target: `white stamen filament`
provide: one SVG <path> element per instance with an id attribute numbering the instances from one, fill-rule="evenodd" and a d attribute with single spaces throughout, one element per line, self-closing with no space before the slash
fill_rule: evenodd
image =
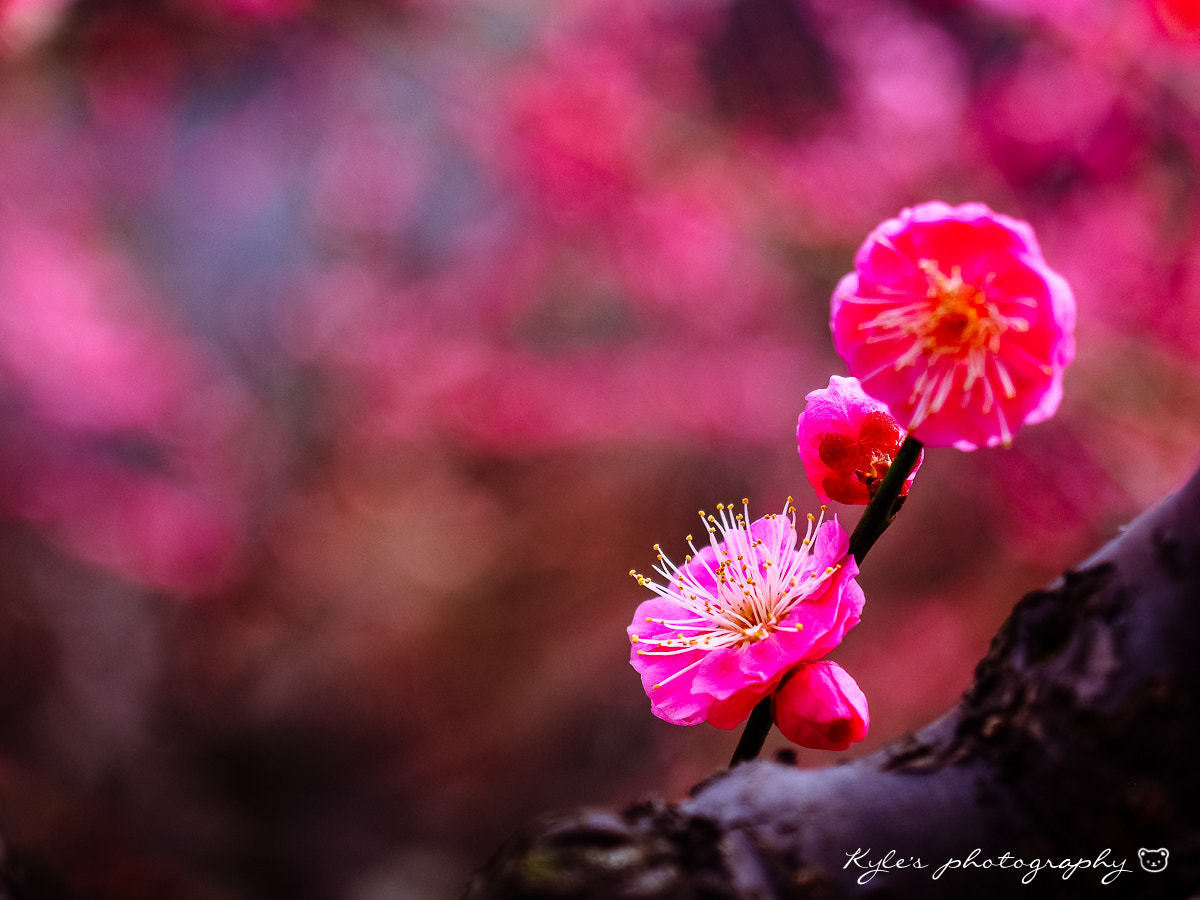
<path id="1" fill-rule="evenodd" d="M 1005 443 L 1012 437 L 999 398 L 1012 399 L 1018 394 L 1009 366 L 999 358 L 1002 336 L 1009 332 L 1021 333 L 1029 331 L 1032 322 L 1023 316 L 1005 314 L 987 294 L 995 273 L 986 276 L 981 287 L 963 281 L 960 266 L 953 266 L 948 277 L 933 260 L 921 259 L 917 264 L 929 283 L 925 296 L 913 300 L 910 293 L 883 286 L 877 288 L 878 297 L 846 299 L 852 302 L 887 306 L 860 325 L 867 343 L 901 342 L 904 346 L 893 359 L 861 378 L 864 383 L 891 367 L 898 371 L 909 366 L 924 366 L 914 380 L 909 402 L 913 410 L 905 426 L 909 431 L 943 408 L 961 382 L 962 406 L 968 406 L 973 390 L 978 386 L 982 412 L 996 414 Z M 1044 373 L 1046 367 L 1016 345 L 1005 345 L 1023 362 L 1029 362 Z M 1035 298 L 1021 297 L 1006 302 L 1031 309 L 1037 306 Z"/>
<path id="2" fill-rule="evenodd" d="M 699 512 L 708 529 L 712 558 L 705 558 L 688 538 L 693 555 L 679 568 L 655 545 L 659 563 L 654 568 L 665 580 L 665 585 L 631 571 L 638 583 L 678 606 L 683 614 L 678 618 L 647 618 L 648 622 L 673 632 L 656 637 L 636 636 L 640 655 L 669 656 L 723 648 L 739 648 L 765 639 L 780 629 L 800 630 L 803 626 L 782 624 L 796 606 L 819 591 L 840 566 L 812 569 L 812 537 L 823 520 L 808 516 L 807 532 L 797 547 L 795 511 L 790 496 L 782 513 L 766 517 L 775 520 L 780 514 L 788 519 L 788 536 L 779 546 L 769 546 L 751 534 L 747 499 L 742 501 L 743 513 L 734 513 L 732 508 L 719 503 L 716 516 Z M 701 656 L 652 687 L 658 688 L 691 670 L 705 657 Z M 699 581 L 706 574 L 716 588 Z"/>

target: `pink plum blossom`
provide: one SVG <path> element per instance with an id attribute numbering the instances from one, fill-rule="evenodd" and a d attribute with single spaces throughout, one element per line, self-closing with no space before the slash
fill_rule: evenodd
<path id="1" fill-rule="evenodd" d="M 831 376 L 828 387 L 811 392 L 806 397 L 806 407 L 799 417 L 797 429 L 798 449 L 808 478 L 821 501 L 862 505 L 868 503 L 886 474 L 906 434 L 883 403 L 866 395 L 857 379 L 852 377 Z M 901 496 L 906 496 L 920 464 L 919 460 L 901 488 Z"/>
<path id="2" fill-rule="evenodd" d="M 787 676 L 773 699 L 773 718 L 782 733 L 792 742 L 813 749 L 844 750 L 867 735 L 869 725 L 869 714 L 865 695 L 850 675 L 836 663 L 825 660 L 800 665 Z"/>
<path id="3" fill-rule="evenodd" d="M 1069 284 L 1045 263 L 1031 227 L 974 202 L 955 207 L 936 201 L 910 208 L 874 229 L 856 254 L 854 271 L 841 279 L 832 296 L 831 323 L 835 346 L 866 392 L 883 401 L 904 427 L 925 444 L 967 450 L 1010 443 L 1017 428 L 1051 418 L 1062 399 L 1062 372 L 1074 357 L 1075 300 Z"/>
<path id="4" fill-rule="evenodd" d="M 848 552 L 848 536 L 836 521 L 820 521 L 809 515 L 806 533 L 800 542 L 790 497 L 785 511 L 749 522 L 748 505 L 743 501 L 744 515 L 719 503 L 717 516 L 701 514 L 711 538 L 700 550 L 689 540 L 693 553 L 678 567 L 660 551 L 655 569 L 666 581 L 665 585 L 631 572 L 657 596 L 641 604 L 628 631 L 632 643 L 631 664 L 640 674 L 655 715 L 673 724 L 690 725 L 706 721 L 720 728 L 733 728 L 746 718 L 758 701 L 774 692 L 786 675 L 802 663 L 822 659 L 859 620 L 865 597 L 855 578 L 859 568 Z M 824 702 L 838 700 L 827 692 L 811 698 L 806 714 L 822 722 L 840 714 Z"/>

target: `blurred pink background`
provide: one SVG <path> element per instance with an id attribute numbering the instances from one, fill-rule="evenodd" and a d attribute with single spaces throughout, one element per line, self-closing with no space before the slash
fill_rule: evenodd
<path id="1" fill-rule="evenodd" d="M 1014 601 L 1099 547 L 1123 522 L 1181 483 L 1200 457 L 1200 12 L 1177 0 L 0 0 L 0 830 L 34 897 L 450 899 L 502 840 L 544 810 L 681 794 L 727 762 L 738 733 L 658 722 L 628 662 L 624 628 L 644 593 L 626 573 L 650 566 L 653 542 L 679 557 L 699 509 L 749 496 L 753 510 L 817 508 L 794 447 L 803 396 L 844 371 L 827 331 L 829 293 L 868 230 L 909 203 L 979 200 L 1034 224 L 1049 263 L 1072 281 L 1079 301 L 1078 353 L 1057 418 L 1021 432 L 1011 450 L 929 452 L 901 517 L 866 561 L 864 619 L 835 653 L 871 700 L 872 734 L 845 757 L 867 753 L 950 707 Z M 827 765 L 840 755 L 802 751 L 799 765 Z M 849 529 L 859 510 L 832 509 Z"/>

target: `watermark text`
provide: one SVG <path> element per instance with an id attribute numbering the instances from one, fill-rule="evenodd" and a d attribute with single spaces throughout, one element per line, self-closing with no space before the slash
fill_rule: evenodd
<path id="1" fill-rule="evenodd" d="M 1104 885 L 1112 884 L 1120 875 L 1132 871 L 1126 864 L 1126 859 L 1114 859 L 1111 849 L 1104 849 L 1094 857 L 1054 859 L 1046 858 L 1025 859 L 1006 852 L 998 856 L 984 856 L 981 849 L 974 849 L 963 858 L 948 858 L 935 867 L 918 857 L 902 856 L 894 850 L 873 854 L 871 848 L 860 848 L 846 853 L 847 859 L 842 870 L 858 871 L 857 884 L 866 884 L 881 873 L 909 869 L 915 870 L 930 869 L 929 876 L 932 880 L 938 880 L 949 870 L 1005 870 L 1020 873 L 1019 882 L 1028 885 L 1044 870 L 1056 871 L 1065 882 L 1080 870 L 1089 870 L 1100 874 L 1099 882 Z"/>

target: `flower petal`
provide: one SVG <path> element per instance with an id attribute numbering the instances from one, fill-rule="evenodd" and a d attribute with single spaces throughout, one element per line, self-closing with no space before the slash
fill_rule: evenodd
<path id="1" fill-rule="evenodd" d="M 844 750 L 867 735 L 869 727 L 869 715 L 866 697 L 851 676 L 837 664 L 829 661 L 804 664 L 790 674 L 773 699 L 773 717 L 783 735 L 796 744 L 815 749 Z"/>
<path id="2" fill-rule="evenodd" d="M 808 478 L 821 501 L 862 505 L 867 503 L 887 471 L 905 436 L 903 431 L 884 403 L 868 395 L 856 378 L 832 376 L 827 388 L 810 392 L 806 397 L 806 405 L 798 420 L 797 429 L 798 450 Z M 902 488 L 902 495 L 907 494 L 920 464 L 920 459 Z"/>

